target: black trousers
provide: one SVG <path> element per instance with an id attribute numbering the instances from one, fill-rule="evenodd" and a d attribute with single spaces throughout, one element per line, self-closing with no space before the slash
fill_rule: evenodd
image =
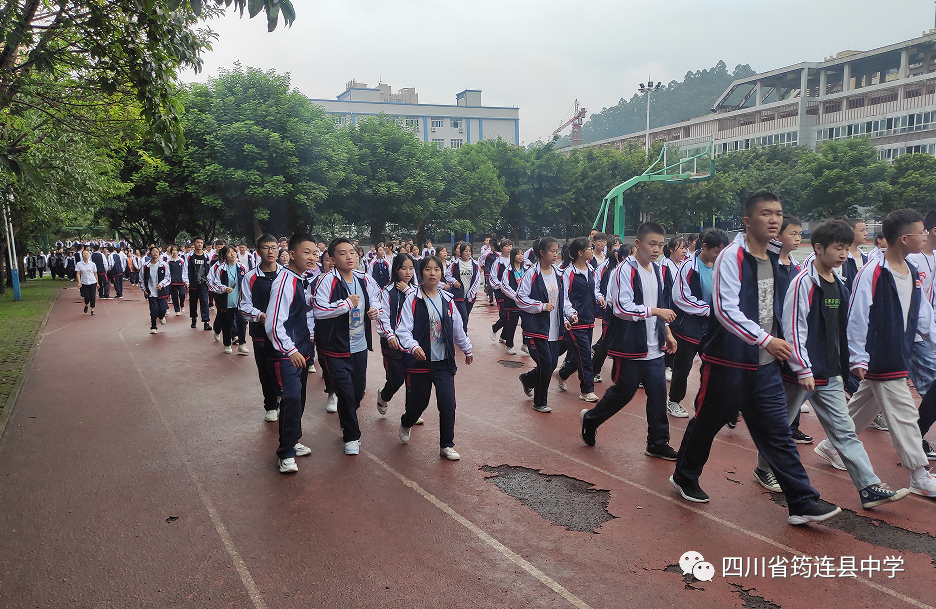
<path id="1" fill-rule="evenodd" d="M 184 309 L 185 303 L 185 294 L 186 292 L 184 284 L 170 284 L 170 293 L 174 310 L 177 313 Z"/>
<path id="2" fill-rule="evenodd" d="M 383 360 L 386 376 L 386 382 L 383 388 L 380 392 L 380 398 L 385 402 L 389 402 L 395 394 L 403 385 L 406 377 L 403 364 L 403 358 L 395 359 L 383 354 Z"/>
<path id="3" fill-rule="evenodd" d="M 253 350 L 255 362 L 258 370 L 258 375 L 264 400 L 264 409 L 268 411 L 277 409 L 278 405 L 277 403 L 278 399 L 281 395 L 281 389 L 277 380 L 273 364 L 268 358 L 265 349 L 265 339 L 255 339 L 253 341 Z"/>
<path id="4" fill-rule="evenodd" d="M 107 273 L 98 273 L 98 296 L 101 298 L 110 298 L 110 285 L 108 281 Z"/>
<path id="5" fill-rule="evenodd" d="M 151 323 L 151 329 L 155 329 L 157 326 L 157 319 L 163 319 L 168 309 L 168 297 L 148 297 Z"/>
<path id="6" fill-rule="evenodd" d="M 580 391 L 582 395 L 594 392 L 594 373 L 592 365 L 591 345 L 593 328 L 581 328 L 566 331 L 565 338 L 568 350 L 564 365 L 560 368 L 559 375 L 564 380 L 568 379 L 574 371 L 578 371 L 580 384 Z"/>
<path id="7" fill-rule="evenodd" d="M 246 344 L 246 328 L 247 324 L 239 310 L 231 308 L 227 309 L 222 309 L 218 308 L 216 314 L 216 328 L 219 327 L 222 337 L 224 346 L 231 346 L 232 342 L 232 330 L 236 327 L 236 332 L 240 345 Z"/>
<path id="8" fill-rule="evenodd" d="M 366 386 L 367 350 L 342 357 L 319 354 L 319 359 L 325 376 L 329 378 L 329 382 L 334 392 L 337 396 L 339 421 L 342 429 L 344 442 L 360 440 L 361 434 L 356 413 L 363 398 Z"/>
<path id="9" fill-rule="evenodd" d="M 646 396 L 646 414 L 648 425 L 647 446 L 667 444 L 669 440 L 669 428 L 666 407 L 666 394 L 665 365 L 663 356 L 648 360 L 637 360 L 618 358 L 613 359 L 612 385 L 597 404 L 584 415 L 584 424 L 594 430 L 622 409 L 631 401 L 642 383 Z"/>
<path id="10" fill-rule="evenodd" d="M 301 422 L 305 406 L 308 371 L 306 364 L 297 369 L 288 358 L 276 359 L 271 362 L 279 389 L 283 397 L 278 418 L 279 426 L 279 445 L 276 452 L 278 459 L 295 458 L 295 444 L 299 442 L 302 435 Z"/>
<path id="11" fill-rule="evenodd" d="M 469 302 L 463 299 L 454 301 L 457 308 L 462 319 L 464 332 L 467 334 L 469 316 L 474 305 L 474 302 Z"/>
<path id="12" fill-rule="evenodd" d="M 594 345 L 594 353 L 592 362 L 593 366 L 593 372 L 599 375 L 607 357 L 608 350 L 607 345 L 607 334 L 609 326 L 609 322 L 602 320 L 602 333 L 600 338 Z"/>
<path id="13" fill-rule="evenodd" d="M 520 309 L 510 309 L 505 306 L 503 310 L 505 315 L 501 337 L 504 338 L 506 346 L 510 348 L 514 347 L 514 341 L 517 327 L 520 320 Z M 512 304 L 514 301 L 508 301 Z"/>
<path id="14" fill-rule="evenodd" d="M 114 285 L 115 295 L 118 298 L 122 298 L 123 294 L 122 286 L 123 280 L 123 272 L 119 273 L 109 272 L 108 275 L 109 281 Z"/>
<path id="15" fill-rule="evenodd" d="M 210 322 L 209 305 L 209 297 L 207 285 L 198 285 L 190 284 L 189 289 L 189 307 L 191 319 L 195 320 L 198 316 L 199 304 L 201 307 L 201 318 L 202 322 Z"/>
<path id="16" fill-rule="evenodd" d="M 676 336 L 677 348 L 672 366 L 672 378 L 669 391 L 669 400 L 678 403 L 682 401 L 685 397 L 687 389 L 687 381 L 692 368 L 695 355 L 698 353 L 699 347 L 698 343 L 693 343 L 679 336 Z"/>
<path id="17" fill-rule="evenodd" d="M 401 418 L 401 425 L 408 428 L 413 426 L 427 408 L 433 387 L 435 388 L 437 405 L 440 418 L 440 448 L 454 447 L 454 433 L 456 404 L 453 365 L 450 360 L 430 362 L 430 369 L 426 371 L 408 370 L 406 376 L 406 409 Z"/>
<path id="18" fill-rule="evenodd" d="M 531 370 L 521 375 L 522 382 L 527 388 L 532 387 L 534 391 L 533 401 L 535 406 L 546 406 L 548 389 L 552 375 L 557 366 L 561 341 L 550 341 L 539 338 L 524 337 L 524 341 L 536 366 Z"/>
<path id="19" fill-rule="evenodd" d="M 84 304 L 92 309 L 95 307 L 96 291 L 96 284 L 82 284 L 80 287 L 80 293 L 84 301 Z"/>

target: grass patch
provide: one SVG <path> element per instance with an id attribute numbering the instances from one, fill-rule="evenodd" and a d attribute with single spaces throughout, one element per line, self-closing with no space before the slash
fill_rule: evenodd
<path id="1" fill-rule="evenodd" d="M 71 283 L 46 278 L 41 280 L 32 280 L 21 283 L 22 301 L 14 302 L 12 289 L 8 288 L 4 294 L 0 295 L 0 413 L 2 413 L 16 384 L 25 372 L 26 359 L 44 320 L 62 286 L 72 287 Z"/>

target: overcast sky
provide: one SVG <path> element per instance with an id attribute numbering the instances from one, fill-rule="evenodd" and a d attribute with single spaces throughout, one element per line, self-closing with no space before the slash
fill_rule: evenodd
<path id="1" fill-rule="evenodd" d="M 455 104 L 455 94 L 467 88 L 483 90 L 483 105 L 520 107 L 520 138 L 525 144 L 547 136 L 568 117 L 575 98 L 592 113 L 631 97 L 649 72 L 655 81 L 681 80 L 687 71 L 706 69 L 723 59 L 730 68 L 748 62 L 758 73 L 804 61 L 819 61 L 844 49 L 868 50 L 919 36 L 934 25 L 933 0 L 774 1 L 688 0 L 673 3 L 621 1 L 497 0 L 293 0 L 298 15 L 294 26 L 267 33 L 263 17 L 239 19 L 232 11 L 209 24 L 220 35 L 212 51 L 206 54 L 202 74 L 184 73 L 183 79 L 202 81 L 239 60 L 243 65 L 292 73 L 292 84 L 311 98 L 335 98 L 352 78 L 374 87 L 381 80 L 394 88 L 415 87 L 421 103 Z"/>

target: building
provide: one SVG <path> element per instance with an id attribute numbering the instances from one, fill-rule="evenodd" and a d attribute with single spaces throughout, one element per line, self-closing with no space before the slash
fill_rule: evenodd
<path id="1" fill-rule="evenodd" d="M 714 137 L 716 153 L 747 149 L 755 144 L 815 147 L 824 141 L 863 136 L 870 136 L 883 159 L 892 160 L 903 154 L 914 152 L 936 153 L 936 32 L 936 28 L 917 38 L 869 51 L 843 51 L 820 62 L 804 62 L 735 81 L 713 104 L 710 114 L 650 130 L 650 140 L 674 143 L 680 148 L 684 157 L 699 150 Z M 582 145 L 622 148 L 632 142 L 644 146 L 647 131 L 642 131 Z"/>
<path id="2" fill-rule="evenodd" d="M 481 90 L 466 90 L 456 94 L 456 105 L 432 104 L 420 104 L 415 88 L 403 88 L 393 94 L 390 85 L 381 83 L 375 89 L 353 80 L 346 84 L 346 90 L 334 100 L 312 99 L 313 103 L 320 106 L 340 124 L 354 123 L 362 117 L 386 114 L 393 116 L 402 124 L 410 128 L 418 138 L 425 142 L 433 142 L 442 147 L 457 148 L 464 144 L 475 143 L 484 139 L 501 139 L 516 146 L 519 142 L 519 109 L 515 107 L 494 107 L 481 105 Z"/>

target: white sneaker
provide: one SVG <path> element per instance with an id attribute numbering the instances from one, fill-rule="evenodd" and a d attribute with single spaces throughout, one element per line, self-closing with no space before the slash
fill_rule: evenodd
<path id="1" fill-rule="evenodd" d="M 445 447 L 440 450 L 440 455 L 451 461 L 456 461 L 460 459 L 460 455 L 457 453 L 453 447 Z"/>
<path id="2" fill-rule="evenodd" d="M 310 363 L 308 367 L 308 372 L 311 373 L 316 373 L 316 368 L 314 364 L 315 363 Z"/>
<path id="3" fill-rule="evenodd" d="M 492 342 L 497 342 L 497 337 L 495 332 L 492 328 L 492 330 L 490 330 L 490 338 Z"/>
<path id="4" fill-rule="evenodd" d="M 815 453 L 826 460 L 832 467 L 839 470 L 846 471 L 846 468 L 840 455 L 828 439 L 824 438 L 814 449 Z"/>
<path id="5" fill-rule="evenodd" d="M 155 328 L 151 328 L 150 330 L 150 334 L 155 334 L 157 333 L 157 329 Z"/>
<path id="6" fill-rule="evenodd" d="M 595 402 L 599 401 L 599 397 L 593 392 L 586 394 L 580 394 L 579 399 L 586 402 Z"/>
<path id="7" fill-rule="evenodd" d="M 274 422 L 278 420 L 278 410 L 276 409 L 266 411 L 264 418 L 264 421 L 269 422 Z"/>
<path id="8" fill-rule="evenodd" d="M 249 349 L 246 344 L 241 344 L 238 348 L 238 353 L 243 354 L 247 354 L 249 353 Z"/>
<path id="9" fill-rule="evenodd" d="M 801 413 L 810 413 L 811 411 L 811 407 L 808 401 L 802 404 L 801 409 Z"/>
<path id="10" fill-rule="evenodd" d="M 159 318 L 161 319 L 159 320 L 161 325 L 165 325 L 166 323 L 166 319 L 164 316 L 163 318 Z"/>
<path id="11" fill-rule="evenodd" d="M 278 463 L 280 473 L 286 474 L 287 473 L 293 473 L 298 472 L 298 467 L 294 458 L 289 458 L 285 459 L 280 459 Z"/>
<path id="12" fill-rule="evenodd" d="M 402 443 L 406 443 L 410 440 L 411 428 L 404 427 L 403 425 L 400 425 L 399 430 L 399 437 Z"/>
<path id="13" fill-rule="evenodd" d="M 175 314 L 175 316 L 180 316 L 182 313 L 180 311 L 176 311 Z M 120 298 L 122 298 L 121 296 Z"/>
<path id="14" fill-rule="evenodd" d="M 219 342 L 221 337 L 221 334 L 219 333 L 215 333 L 214 336 L 214 340 L 215 342 Z"/>
<path id="15" fill-rule="evenodd" d="M 667 400 L 667 413 L 672 416 L 678 418 L 689 418 L 689 413 L 679 403 Z"/>
<path id="16" fill-rule="evenodd" d="M 344 449 L 344 453 L 347 455 L 357 455 L 359 454 L 361 442 L 358 440 L 353 441 L 345 442 Z"/>
<path id="17" fill-rule="evenodd" d="M 928 476 L 918 481 L 912 479 L 910 489 L 912 493 L 927 497 L 936 497 L 936 476 L 933 475 L 929 469 L 928 471 Z"/>
<path id="18" fill-rule="evenodd" d="M 508 347 L 506 351 L 507 354 L 510 355 L 516 355 L 517 352 L 515 348 L 513 347 Z"/>
<path id="19" fill-rule="evenodd" d="M 521 351 L 524 355 L 528 356 L 530 355 L 529 352 L 527 345 L 525 343 L 521 345 Z"/>
<path id="20" fill-rule="evenodd" d="M 386 414 L 388 410 L 389 404 L 382 399 L 378 391 L 377 402 L 377 407 L 379 414 L 384 415 Z"/>
<path id="21" fill-rule="evenodd" d="M 416 420 L 415 425 L 423 425 L 425 422 L 423 418 L 421 417 Z"/>
<path id="22" fill-rule="evenodd" d="M 294 447 L 295 452 L 297 457 L 308 456 L 312 452 L 310 448 L 298 442 Z"/>
<path id="23" fill-rule="evenodd" d="M 883 413 L 879 413 L 872 422 L 869 426 L 872 429 L 880 431 L 890 431 L 886 423 L 884 418 Z"/>
<path id="24" fill-rule="evenodd" d="M 229 354 L 233 353 L 233 350 L 231 346 L 225 346 L 224 348 L 224 352 L 225 354 Z"/>
<path id="25" fill-rule="evenodd" d="M 337 413 L 337 395 L 334 393 L 329 393 L 326 405 L 326 413 Z"/>
<path id="26" fill-rule="evenodd" d="M 553 374 L 554 377 L 557 381 L 557 386 L 560 392 L 565 392 L 568 388 L 566 382 L 561 377 L 557 369 Z"/>
<path id="27" fill-rule="evenodd" d="M 665 370 L 665 379 L 667 382 L 672 381 L 672 369 L 667 367 Z"/>
<path id="28" fill-rule="evenodd" d="M 594 382 L 596 383 L 600 383 L 604 382 L 602 380 L 601 374 L 595 374 L 594 377 Z"/>

